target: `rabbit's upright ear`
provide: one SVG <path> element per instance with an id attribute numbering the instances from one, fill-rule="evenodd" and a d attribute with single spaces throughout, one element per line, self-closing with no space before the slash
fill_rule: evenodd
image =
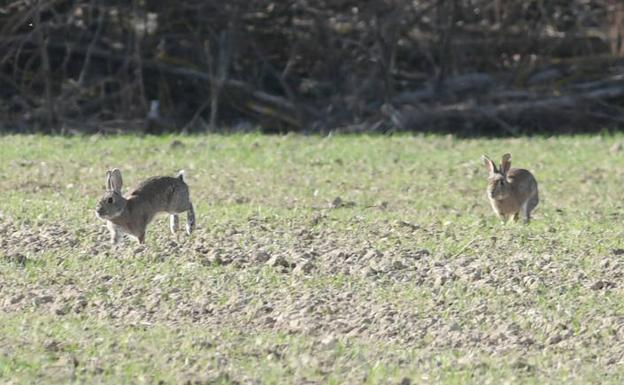
<path id="1" fill-rule="evenodd" d="M 107 170 L 106 173 L 106 190 L 112 190 L 111 175 L 112 174 L 110 170 Z"/>
<path id="2" fill-rule="evenodd" d="M 482 155 L 482 159 L 481 157 L 483 163 L 489 171 L 490 175 L 493 174 L 497 173 L 497 171 L 496 167 L 494 163 L 490 158 L 485 155 Z"/>
<path id="3" fill-rule="evenodd" d="M 509 170 L 511 166 L 511 154 L 507 153 L 502 156 L 500 168 L 501 173 L 506 174 Z"/>
<path id="4" fill-rule="evenodd" d="M 119 193 L 121 193 L 122 183 L 122 178 L 121 173 L 119 169 L 116 168 L 111 171 L 107 171 L 107 185 L 109 189 L 115 191 Z"/>

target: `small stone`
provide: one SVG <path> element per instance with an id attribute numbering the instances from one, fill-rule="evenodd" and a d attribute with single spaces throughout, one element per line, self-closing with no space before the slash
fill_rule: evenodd
<path id="1" fill-rule="evenodd" d="M 338 341 L 337 338 L 332 335 L 328 335 L 323 338 L 320 341 L 323 346 L 331 348 L 331 347 L 335 346 Z"/>
<path id="2" fill-rule="evenodd" d="M 273 255 L 266 263 L 269 265 L 275 267 L 290 267 L 289 263 L 284 256 L 278 255 Z"/>
<path id="3" fill-rule="evenodd" d="M 53 310 L 56 315 L 61 315 L 59 316 L 66 315 L 69 311 L 70 310 L 69 306 L 58 304 L 60 305 L 55 306 Z"/>
<path id="4" fill-rule="evenodd" d="M 562 341 L 562 337 L 560 334 L 556 334 L 551 336 L 546 340 L 546 344 L 551 345 L 557 344 L 558 343 Z"/>
<path id="5" fill-rule="evenodd" d="M 379 251 L 375 249 L 369 249 L 364 255 L 362 258 L 364 261 L 376 260 L 383 256 L 383 254 Z"/>
<path id="6" fill-rule="evenodd" d="M 315 268 L 314 264 L 308 261 L 304 261 L 297 264 L 293 271 L 293 273 L 298 274 L 308 274 Z"/>
<path id="7" fill-rule="evenodd" d="M 461 327 L 457 322 L 453 322 L 450 326 L 449 324 L 449 331 L 453 332 L 457 332 L 461 331 L 462 328 Z"/>
<path id="8" fill-rule="evenodd" d="M 248 198 L 243 196 L 239 196 L 234 199 L 234 202 L 237 204 L 244 204 L 249 202 L 251 200 Z"/>
<path id="9" fill-rule="evenodd" d="M 40 305 L 52 302 L 54 301 L 54 299 L 53 297 L 49 295 L 47 295 L 43 296 L 35 297 L 34 302 L 36 305 Z"/>
<path id="10" fill-rule="evenodd" d="M 80 313 L 88 304 L 88 301 L 83 297 L 79 297 L 76 301 L 73 307 L 73 311 L 76 313 Z"/>
<path id="11" fill-rule="evenodd" d="M 210 349 L 214 347 L 215 345 L 212 341 L 204 339 L 203 339 L 193 342 L 193 346 L 202 349 Z"/>
<path id="12" fill-rule="evenodd" d="M 417 230 L 421 228 L 421 226 L 417 224 L 412 223 L 408 221 L 403 220 L 399 220 L 398 222 L 397 220 L 397 224 L 401 226 L 410 228 L 412 230 Z"/>
<path id="13" fill-rule="evenodd" d="M 266 262 L 271 258 L 270 254 L 265 251 L 258 251 L 253 255 L 253 259 L 255 262 L 262 263 Z"/>
<path id="14" fill-rule="evenodd" d="M 331 202 L 330 206 L 333 208 L 337 208 L 341 207 L 343 202 L 341 198 L 339 197 L 337 197 Z"/>
<path id="15" fill-rule="evenodd" d="M 595 282 L 590 286 L 590 289 L 595 290 L 604 290 L 614 288 L 616 287 L 615 283 L 607 281 L 601 280 L 599 280 Z"/>
<path id="16" fill-rule="evenodd" d="M 378 272 L 371 267 L 370 266 L 361 270 L 361 276 L 364 277 L 371 277 L 377 275 Z"/>
<path id="17" fill-rule="evenodd" d="M 61 350 L 61 343 L 57 341 L 51 340 L 49 340 L 44 343 L 44 348 L 46 351 L 53 352 L 57 352 Z"/>
<path id="18" fill-rule="evenodd" d="M 10 262 L 16 263 L 17 265 L 24 266 L 28 260 L 28 258 L 22 254 L 18 253 L 17 254 L 11 255 L 7 255 L 6 259 Z"/>
<path id="19" fill-rule="evenodd" d="M 10 304 L 15 304 L 21 301 L 24 297 L 24 295 L 23 294 L 19 294 L 14 296 L 10 299 Z"/>
<path id="20" fill-rule="evenodd" d="M 535 371 L 533 365 L 530 364 L 523 360 L 518 360 L 511 364 L 512 368 L 529 372 Z"/>
<path id="21" fill-rule="evenodd" d="M 333 209 L 342 208 L 350 208 L 356 206 L 355 202 L 351 201 L 345 201 L 340 197 L 336 197 L 330 204 L 330 208 L 335 208 Z"/>
<path id="22" fill-rule="evenodd" d="M 399 260 L 396 260 L 392 262 L 391 267 L 392 270 L 402 270 L 407 268 L 407 267 L 403 262 Z"/>

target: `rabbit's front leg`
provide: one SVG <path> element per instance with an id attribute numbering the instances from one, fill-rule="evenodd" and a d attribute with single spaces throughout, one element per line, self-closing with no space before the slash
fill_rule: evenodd
<path id="1" fill-rule="evenodd" d="M 123 236 L 123 232 L 121 228 L 118 226 L 109 221 L 108 223 L 107 221 L 107 228 L 109 229 L 110 235 L 110 241 L 112 244 L 116 244 L 122 241 Z"/>
<path id="2" fill-rule="evenodd" d="M 170 230 L 173 235 L 176 235 L 177 229 L 178 231 L 179 219 L 177 214 L 176 214 L 170 214 Z"/>
<path id="3" fill-rule="evenodd" d="M 496 209 L 495 210 L 495 211 L 499 219 L 503 225 L 506 224 L 506 223 L 508 219 L 507 215 L 501 212 Z"/>

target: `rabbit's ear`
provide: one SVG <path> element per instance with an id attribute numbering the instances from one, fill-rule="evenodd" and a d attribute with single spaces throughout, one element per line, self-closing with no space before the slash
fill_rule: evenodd
<path id="1" fill-rule="evenodd" d="M 509 170 L 511 166 L 511 154 L 507 153 L 502 156 L 500 168 L 501 173 L 506 174 Z"/>
<path id="2" fill-rule="evenodd" d="M 106 173 L 106 189 L 108 190 L 112 190 L 111 175 L 112 174 L 110 170 L 107 170 Z"/>
<path id="3" fill-rule="evenodd" d="M 498 172 L 495 165 L 493 161 L 485 155 L 482 155 L 482 159 L 481 157 L 483 163 L 489 171 L 490 175 Z"/>
<path id="4" fill-rule="evenodd" d="M 121 194 L 122 182 L 123 184 L 122 179 L 121 173 L 119 169 L 116 168 L 111 171 L 107 172 L 108 180 L 108 186 L 110 190 L 113 190 Z"/>

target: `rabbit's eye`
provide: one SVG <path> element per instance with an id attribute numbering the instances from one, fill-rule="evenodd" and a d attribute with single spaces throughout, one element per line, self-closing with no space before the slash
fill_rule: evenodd
<path id="1" fill-rule="evenodd" d="M 111 197 L 110 196 L 107 200 L 108 203 L 111 204 L 113 203 L 113 198 Z"/>

